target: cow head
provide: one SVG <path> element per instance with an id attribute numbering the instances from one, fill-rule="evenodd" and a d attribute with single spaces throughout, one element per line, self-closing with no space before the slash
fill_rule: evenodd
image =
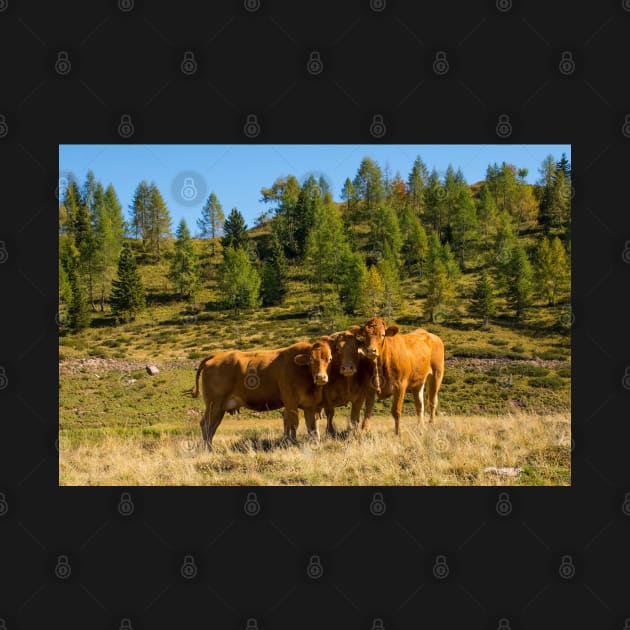
<path id="1" fill-rule="evenodd" d="M 398 326 L 394 325 L 387 327 L 384 320 L 379 317 L 373 317 L 361 327 L 357 336 L 363 345 L 359 349 L 359 353 L 374 361 L 382 354 L 384 343 L 387 336 L 393 336 L 398 334 L 399 330 Z"/>
<path id="2" fill-rule="evenodd" d="M 335 339 L 334 354 L 336 362 L 339 366 L 339 371 L 342 376 L 351 377 L 357 373 L 359 360 L 360 358 L 359 353 L 360 343 L 356 336 L 360 331 L 360 326 L 352 326 L 347 330 L 334 334 Z"/>
<path id="3" fill-rule="evenodd" d="M 328 371 L 332 358 L 331 344 L 333 340 L 332 337 L 324 337 L 313 343 L 309 352 L 296 355 L 293 361 L 298 365 L 309 366 L 314 384 L 320 386 L 325 385 L 328 381 Z"/>

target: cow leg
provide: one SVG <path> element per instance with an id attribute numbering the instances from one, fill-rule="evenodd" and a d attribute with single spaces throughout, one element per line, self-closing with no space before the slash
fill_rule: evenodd
<path id="1" fill-rule="evenodd" d="M 297 441 L 296 433 L 299 421 L 298 410 L 294 409 L 289 410 L 285 408 L 284 414 L 285 420 L 285 434 L 292 442 L 296 443 Z"/>
<path id="2" fill-rule="evenodd" d="M 320 436 L 317 424 L 318 414 L 310 409 L 308 410 L 304 409 L 305 422 L 309 436 L 314 439 L 319 440 Z"/>
<path id="3" fill-rule="evenodd" d="M 221 402 L 219 405 L 215 400 L 211 406 L 209 417 L 209 425 L 207 429 L 207 436 L 204 436 L 208 450 L 212 450 L 212 444 L 213 438 L 225 414 L 225 411 Z"/>
<path id="4" fill-rule="evenodd" d="M 206 404 L 206 407 L 202 416 L 200 423 L 204 444 L 208 445 L 208 448 L 210 448 L 208 442 L 209 431 L 210 413 L 212 402 Z"/>
<path id="5" fill-rule="evenodd" d="M 375 390 L 370 389 L 365 399 L 364 419 L 361 427 L 363 431 L 369 431 L 369 420 L 372 414 L 375 401 Z"/>
<path id="6" fill-rule="evenodd" d="M 438 402 L 438 392 L 441 385 L 443 375 L 442 372 L 435 372 L 429 375 L 428 380 L 428 400 L 430 417 L 429 418 L 429 422 L 433 422 L 435 414 L 437 410 Z"/>
<path id="7" fill-rule="evenodd" d="M 361 407 L 365 399 L 359 396 L 353 400 L 351 404 L 350 424 L 350 428 L 354 431 L 358 429 Z"/>
<path id="8" fill-rule="evenodd" d="M 336 431 L 333 420 L 334 416 L 334 407 L 325 409 L 325 411 L 327 422 L 326 432 L 329 436 L 334 437 L 336 436 Z"/>
<path id="9" fill-rule="evenodd" d="M 407 387 L 407 383 L 402 383 L 400 387 L 395 389 L 393 393 L 392 405 L 391 412 L 395 422 L 395 434 L 400 436 L 400 419 L 402 412 L 403 407 L 404 397 Z"/>
<path id="10" fill-rule="evenodd" d="M 424 424 L 424 383 L 419 389 L 414 387 L 411 391 L 413 396 L 417 417 L 420 424 Z"/>

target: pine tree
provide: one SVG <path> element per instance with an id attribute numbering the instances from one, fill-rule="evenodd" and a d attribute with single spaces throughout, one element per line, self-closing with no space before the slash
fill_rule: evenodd
<path id="1" fill-rule="evenodd" d="M 373 252 L 378 252 L 382 257 L 392 261 L 398 268 L 403 241 L 397 216 L 393 209 L 387 206 L 379 206 L 373 210 L 369 216 L 370 234 L 369 232 L 368 242 Z"/>
<path id="2" fill-rule="evenodd" d="M 383 281 L 383 312 L 385 317 L 389 318 L 393 317 L 395 311 L 399 311 L 403 307 L 404 303 L 403 297 L 400 285 L 400 280 L 398 270 L 394 262 L 385 258 L 377 264 L 378 271 Z"/>
<path id="3" fill-rule="evenodd" d="M 356 252 L 347 251 L 341 261 L 339 272 L 339 297 L 346 313 L 364 313 L 364 297 L 367 293 L 368 273 L 362 256 Z"/>
<path id="4" fill-rule="evenodd" d="M 408 197 L 410 207 L 415 215 L 420 218 L 424 211 L 426 201 L 425 200 L 426 190 L 428 186 L 429 176 L 426 166 L 418 156 L 414 162 L 407 181 Z"/>
<path id="5" fill-rule="evenodd" d="M 68 310 L 73 298 L 72 287 L 68 274 L 65 267 L 62 263 L 61 259 L 59 259 L 58 264 L 59 269 L 58 272 L 58 289 L 59 313 L 65 312 Z"/>
<path id="6" fill-rule="evenodd" d="M 356 198 L 362 201 L 362 207 L 359 218 L 369 218 L 374 210 L 378 207 L 382 201 L 384 192 L 383 188 L 382 173 L 380 168 L 376 162 L 369 157 L 365 157 L 361 162 L 353 182 Z"/>
<path id="7" fill-rule="evenodd" d="M 150 216 L 149 239 L 149 249 L 156 254 L 158 261 L 161 257 L 162 242 L 167 238 L 171 236 L 171 217 L 165 202 L 159 190 L 155 184 L 151 182 L 150 189 Z"/>
<path id="8" fill-rule="evenodd" d="M 568 289 L 570 274 L 570 269 L 564 247 L 557 236 L 550 240 L 544 236 L 538 245 L 535 262 L 535 268 L 536 284 L 540 293 L 550 306 L 556 306 L 559 295 Z"/>
<path id="9" fill-rule="evenodd" d="M 338 287 L 338 272 L 342 258 L 349 252 L 349 246 L 343 228 L 341 217 L 336 205 L 321 205 L 316 209 L 313 226 L 309 233 L 306 248 L 305 258 L 314 284 L 317 288 L 320 301 L 323 301 L 325 284 L 335 281 Z"/>
<path id="10" fill-rule="evenodd" d="M 516 238 L 514 233 L 513 224 L 511 217 L 507 212 L 501 212 L 497 218 L 497 229 L 493 251 L 493 258 L 488 261 L 496 264 L 500 272 L 505 276 L 506 270 L 510 262 L 513 250 L 516 244 Z"/>
<path id="11" fill-rule="evenodd" d="M 384 301 L 384 282 L 375 264 L 369 267 L 367 275 L 367 280 L 363 287 L 361 298 L 361 304 L 364 311 L 364 316 L 371 317 L 380 316 Z"/>
<path id="12" fill-rule="evenodd" d="M 346 177 L 341 193 L 341 198 L 345 204 L 342 213 L 344 227 L 352 243 L 355 239 L 355 211 L 356 201 L 354 187 L 350 179 Z"/>
<path id="13" fill-rule="evenodd" d="M 317 214 L 321 209 L 324 204 L 323 194 L 314 176 L 309 176 L 304 182 L 299 193 L 297 202 L 295 206 L 291 217 L 293 228 L 293 234 L 295 246 L 295 255 L 300 257 L 304 256 L 309 233 L 314 224 Z"/>
<path id="14" fill-rule="evenodd" d="M 492 282 L 488 273 L 484 269 L 477 283 L 469 309 L 471 314 L 481 317 L 485 328 L 488 324 L 489 318 L 496 313 L 496 305 L 494 295 L 494 290 Z"/>
<path id="15" fill-rule="evenodd" d="M 135 190 L 130 207 L 131 213 L 131 228 L 135 238 L 142 239 L 143 249 L 149 241 L 151 218 L 151 189 L 147 181 L 143 180 L 138 185 Z"/>
<path id="16" fill-rule="evenodd" d="M 430 173 L 425 191 L 425 210 L 424 212 L 426 224 L 441 237 L 445 229 L 445 220 L 446 212 L 445 205 L 446 191 L 442 183 L 436 170 L 434 168 Z"/>
<path id="17" fill-rule="evenodd" d="M 197 219 L 197 225 L 200 231 L 201 238 L 212 238 L 212 255 L 214 258 L 216 251 L 216 239 L 220 234 L 225 221 L 225 217 L 221 206 L 215 193 L 211 192 L 202 210 L 201 218 Z"/>
<path id="18" fill-rule="evenodd" d="M 417 266 L 422 272 L 422 265 L 426 258 L 428 251 L 428 240 L 427 235 L 420 221 L 414 213 L 410 205 L 402 209 L 401 214 L 400 225 L 402 237 L 401 257 L 409 275 Z"/>
<path id="19" fill-rule="evenodd" d="M 119 256 L 117 277 L 113 282 L 110 300 L 112 312 L 116 318 L 126 321 L 133 321 L 136 315 L 144 309 L 146 300 L 141 278 L 136 266 L 136 262 L 129 243 L 125 243 Z"/>
<path id="20" fill-rule="evenodd" d="M 479 199 L 477 213 L 484 246 L 487 250 L 490 239 L 496 232 L 498 211 L 495 200 L 488 185 L 485 182 L 481 187 L 479 195 Z"/>
<path id="21" fill-rule="evenodd" d="M 519 242 L 513 249 L 509 265 L 507 267 L 507 276 L 506 280 L 508 305 L 515 310 L 516 317 L 520 320 L 525 317 L 527 309 L 531 306 L 533 289 L 533 271 L 525 250 Z"/>
<path id="22" fill-rule="evenodd" d="M 442 246 L 437 233 L 433 232 L 429 238 L 429 250 L 425 276 L 427 280 L 427 294 L 425 306 L 431 321 L 435 322 L 437 313 L 443 308 L 447 308 L 453 296 L 457 274 L 457 265 L 448 244 Z"/>
<path id="23" fill-rule="evenodd" d="M 553 209 L 554 201 L 554 186 L 556 169 L 556 165 L 552 155 L 548 155 L 544 160 L 539 170 L 540 176 L 539 182 L 540 190 L 540 199 L 539 222 L 547 234 L 553 224 L 554 207 Z"/>
<path id="24" fill-rule="evenodd" d="M 459 256 L 461 267 L 465 268 L 466 256 L 472 243 L 478 238 L 479 230 L 479 225 L 476 208 L 471 190 L 460 171 L 458 175 L 455 191 L 456 196 L 451 218 L 453 244 Z"/>
<path id="25" fill-rule="evenodd" d="M 260 293 L 263 306 L 277 305 L 282 303 L 288 291 L 288 270 L 287 263 L 283 248 L 277 236 L 273 234 L 270 254 L 265 260 L 262 271 Z"/>
<path id="26" fill-rule="evenodd" d="M 200 281 L 197 257 L 195 253 L 191 235 L 185 220 L 181 219 L 176 232 L 175 250 L 171 263 L 168 279 L 174 284 L 178 291 L 180 298 L 194 298 L 199 289 Z"/>
<path id="27" fill-rule="evenodd" d="M 259 294 L 261 282 L 260 276 L 251 262 L 246 251 L 240 246 L 237 250 L 228 245 L 223 252 L 223 261 L 219 267 L 218 278 L 218 287 L 228 306 L 234 310 L 235 315 L 239 316 L 243 309 L 256 307 L 259 303 Z"/>
<path id="28" fill-rule="evenodd" d="M 71 300 L 68 312 L 69 324 L 70 329 L 74 332 L 78 332 L 86 328 L 89 324 L 90 318 L 85 293 L 76 268 L 72 268 L 69 273 L 69 279 L 71 294 Z"/>
<path id="29" fill-rule="evenodd" d="M 233 208 L 225 221 L 223 228 L 224 235 L 221 241 L 223 247 L 226 248 L 230 247 L 234 249 L 242 248 L 247 249 L 249 238 L 247 232 L 247 227 L 243 215 L 235 208 Z"/>

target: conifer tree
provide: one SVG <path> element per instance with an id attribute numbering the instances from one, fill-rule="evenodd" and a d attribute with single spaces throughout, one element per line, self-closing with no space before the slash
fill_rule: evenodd
<path id="1" fill-rule="evenodd" d="M 234 310 L 234 314 L 238 317 L 243 309 L 252 308 L 258 306 L 261 281 L 259 274 L 252 264 L 246 251 L 241 247 L 235 249 L 229 245 L 223 252 L 223 260 L 218 271 L 218 287 L 226 303 Z"/>
<path id="2" fill-rule="evenodd" d="M 197 221 L 197 225 L 200 231 L 201 238 L 210 238 L 212 243 L 212 255 L 214 258 L 216 251 L 216 239 L 220 234 L 224 224 L 225 218 L 222 207 L 215 193 L 212 191 L 203 207 L 201 216 Z"/>
<path id="3" fill-rule="evenodd" d="M 469 309 L 472 314 L 482 318 L 483 326 L 487 327 L 490 317 L 496 313 L 496 306 L 494 294 L 494 288 L 489 275 L 485 269 L 481 275 L 476 285 L 472 300 Z"/>
<path id="4" fill-rule="evenodd" d="M 200 281 L 197 257 L 195 253 L 191 235 L 185 220 L 181 219 L 176 232 L 175 250 L 171 263 L 170 271 L 168 275 L 169 280 L 174 284 L 178 291 L 180 298 L 194 298 L 199 289 Z"/>
<path id="5" fill-rule="evenodd" d="M 131 322 L 145 307 L 146 298 L 140 275 L 136 266 L 135 257 L 128 242 L 124 244 L 119 257 L 117 278 L 114 280 L 110 300 L 112 312 L 116 318 Z"/>
<path id="6" fill-rule="evenodd" d="M 239 212 L 237 208 L 233 208 L 225 221 L 223 228 L 224 235 L 221 241 L 223 248 L 231 247 L 235 249 L 241 248 L 246 249 L 249 241 L 246 224 L 243 215 Z"/>

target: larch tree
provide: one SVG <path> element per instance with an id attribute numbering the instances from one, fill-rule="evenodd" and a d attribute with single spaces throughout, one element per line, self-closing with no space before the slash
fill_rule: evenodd
<path id="1" fill-rule="evenodd" d="M 356 252 L 347 251 L 342 258 L 339 273 L 339 298 L 346 313 L 364 313 L 364 300 L 367 293 L 368 273 L 365 263 L 361 254 Z"/>
<path id="2" fill-rule="evenodd" d="M 360 217 L 356 218 L 366 219 L 370 217 L 372 212 L 380 205 L 383 199 L 383 182 L 381 169 L 375 161 L 366 156 L 361 162 L 356 175 L 353 181 L 354 190 L 357 198 L 361 203 Z"/>
<path id="3" fill-rule="evenodd" d="M 157 186 L 153 183 L 150 184 L 150 219 L 149 242 L 150 250 L 156 254 L 158 261 L 161 257 L 162 245 L 165 239 L 171 236 L 171 217 L 165 202 Z"/>
<path id="4" fill-rule="evenodd" d="M 149 241 L 149 229 L 151 222 L 151 189 L 149 183 L 143 179 L 138 185 L 135 190 L 130 207 L 131 215 L 130 227 L 135 239 L 142 239 L 143 249 Z"/>
<path id="5" fill-rule="evenodd" d="M 524 247 L 518 242 L 512 252 L 511 258 L 506 270 L 507 276 L 506 280 L 508 305 L 515 310 L 517 319 L 522 320 L 525 316 L 527 311 L 531 305 L 533 294 L 533 270 Z"/>
<path id="6" fill-rule="evenodd" d="M 476 285 L 469 309 L 470 313 L 481 318 L 483 327 L 487 327 L 490 317 L 496 314 L 496 307 L 494 287 L 489 274 L 484 268 L 481 274 Z"/>
<path id="7" fill-rule="evenodd" d="M 215 193 L 211 192 L 202 209 L 201 216 L 197 221 L 197 225 L 200 231 L 201 238 L 210 238 L 212 245 L 212 256 L 214 257 L 216 253 L 216 239 L 220 236 L 225 220 L 225 218 L 222 207 Z"/>
<path id="8" fill-rule="evenodd" d="M 407 180 L 407 196 L 408 202 L 412 210 L 416 217 L 421 218 L 424 211 L 426 200 L 426 190 L 428 186 L 429 178 L 429 174 L 426 166 L 419 156 L 415 160 Z"/>
<path id="9" fill-rule="evenodd" d="M 184 298 L 193 299 L 197 293 L 200 287 L 200 279 L 198 267 L 198 262 L 190 232 L 185 220 L 181 219 L 176 232 L 176 238 L 173 256 L 168 276 L 169 280 L 173 283 L 178 291 L 180 298 Z"/>
<path id="10" fill-rule="evenodd" d="M 218 271 L 218 287 L 225 302 L 233 310 L 235 315 L 239 318 L 243 309 L 258 307 L 261 282 L 259 274 L 251 262 L 247 253 L 242 247 L 236 249 L 228 245 L 223 252 L 223 259 Z"/>
<path id="11" fill-rule="evenodd" d="M 540 293 L 549 306 L 555 306 L 560 295 L 567 291 L 570 281 L 570 267 L 564 246 L 557 236 L 552 239 L 543 236 L 537 247 L 535 262 L 535 272 L 536 284 Z"/>

